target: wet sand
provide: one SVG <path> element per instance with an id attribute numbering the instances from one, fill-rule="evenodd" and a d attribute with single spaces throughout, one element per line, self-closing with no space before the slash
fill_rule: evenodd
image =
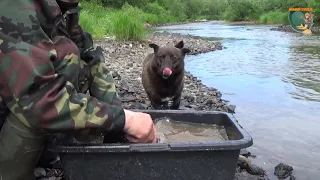
<path id="1" fill-rule="evenodd" d="M 172 120 L 168 118 L 160 118 L 162 119 L 158 119 L 155 125 L 157 129 L 158 133 L 159 142 L 167 143 L 174 142 L 193 142 L 214 141 L 223 141 L 228 140 L 227 132 L 223 126 L 213 125 L 194 123 L 181 122 Z"/>

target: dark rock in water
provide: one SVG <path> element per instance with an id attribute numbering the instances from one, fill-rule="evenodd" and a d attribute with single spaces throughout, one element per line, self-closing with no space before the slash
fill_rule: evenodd
<path id="1" fill-rule="evenodd" d="M 240 155 L 238 161 L 238 166 L 242 169 L 247 169 L 249 164 L 251 163 L 249 159 L 245 158 L 245 157 Z"/>
<path id="2" fill-rule="evenodd" d="M 264 176 L 266 174 L 265 170 L 260 167 L 255 165 L 250 162 L 252 161 L 247 158 L 241 155 L 240 154 L 238 161 L 238 166 L 242 169 L 240 170 L 245 170 L 245 172 L 249 173 L 251 175 L 260 176 Z"/>
<path id="3" fill-rule="evenodd" d="M 234 105 L 227 105 L 229 106 L 225 106 L 227 107 L 229 111 L 234 112 L 235 112 L 236 106 Z"/>
<path id="4" fill-rule="evenodd" d="M 214 43 L 215 45 L 217 50 L 222 50 L 223 48 L 222 44 L 220 42 L 216 42 Z"/>
<path id="5" fill-rule="evenodd" d="M 289 165 L 281 163 L 279 164 L 275 167 L 274 174 L 275 175 L 280 179 L 284 179 L 292 175 L 293 167 Z"/>
<path id="6" fill-rule="evenodd" d="M 266 174 L 265 170 L 258 166 L 253 164 L 248 164 L 248 165 L 247 169 L 246 169 L 249 174 L 262 176 Z"/>

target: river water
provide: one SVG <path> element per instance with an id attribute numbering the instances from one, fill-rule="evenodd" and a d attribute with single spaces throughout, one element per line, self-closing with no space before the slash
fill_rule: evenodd
<path id="1" fill-rule="evenodd" d="M 253 136 L 254 144 L 249 150 L 258 157 L 252 161 L 267 170 L 270 178 L 275 179 L 273 175 L 274 168 L 278 163 L 283 162 L 293 166 L 295 175 L 298 180 L 318 180 L 320 176 L 320 36 L 305 36 L 301 34 L 272 31 L 268 30 L 273 26 L 261 25 L 231 25 L 214 22 L 206 22 L 162 27 L 158 30 L 207 37 L 216 37 L 226 49 L 198 55 L 186 57 L 186 70 L 198 77 L 208 86 L 216 88 L 222 92 L 222 98 L 237 106 L 235 116 L 243 127 Z"/>

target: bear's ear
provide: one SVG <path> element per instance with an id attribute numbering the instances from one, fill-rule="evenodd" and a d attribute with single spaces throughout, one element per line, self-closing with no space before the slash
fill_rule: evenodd
<path id="1" fill-rule="evenodd" d="M 156 44 L 153 43 L 149 44 L 149 48 L 150 47 L 154 49 L 154 53 L 157 53 L 159 49 L 159 46 Z"/>
<path id="2" fill-rule="evenodd" d="M 181 50 L 183 55 L 184 55 L 191 52 L 188 48 L 182 48 Z"/>
<path id="3" fill-rule="evenodd" d="M 176 48 L 181 49 L 184 47 L 184 43 L 185 42 L 182 41 L 178 42 L 175 46 Z"/>

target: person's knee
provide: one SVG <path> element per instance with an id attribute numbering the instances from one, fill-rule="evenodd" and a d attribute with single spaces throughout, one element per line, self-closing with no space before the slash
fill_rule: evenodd
<path id="1" fill-rule="evenodd" d="M 43 148 L 43 137 L 42 133 L 38 133 L 27 127 L 16 118 L 12 115 L 9 115 L 4 124 L 0 132 L 0 177 L 5 180 L 18 179 L 30 179 L 34 178 L 33 171 L 36 165 L 41 152 Z"/>

